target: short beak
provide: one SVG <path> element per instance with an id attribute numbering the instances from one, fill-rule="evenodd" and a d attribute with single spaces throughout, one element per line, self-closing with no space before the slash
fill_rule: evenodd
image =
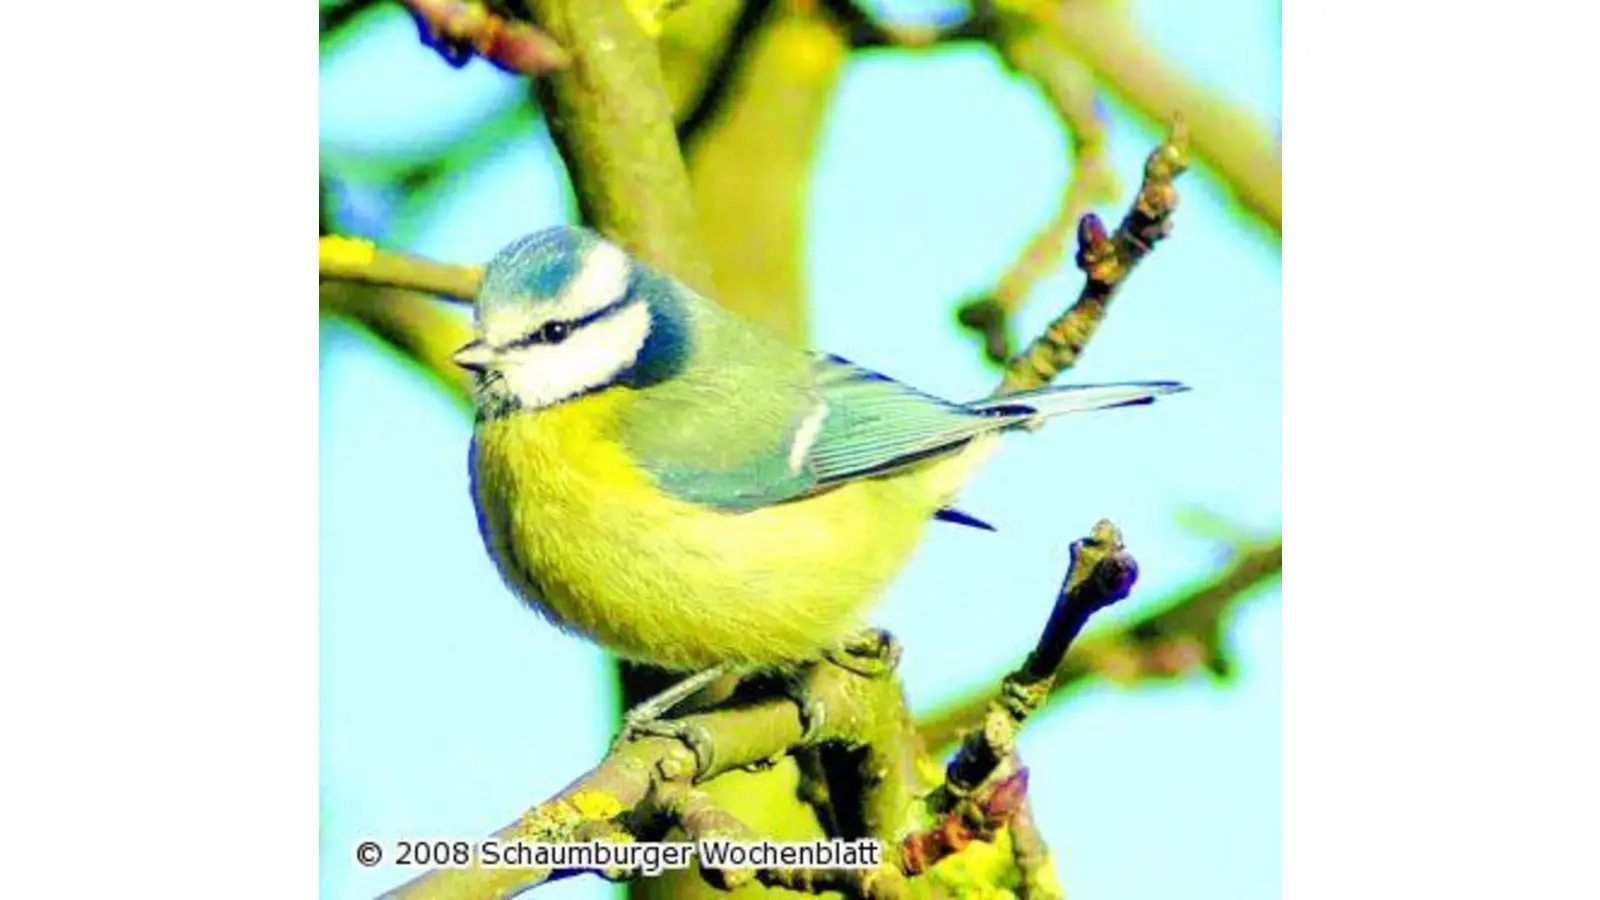
<path id="1" fill-rule="evenodd" d="M 480 341 L 474 341 L 459 349 L 452 358 L 456 365 L 474 372 L 481 372 L 490 366 L 495 356 L 494 349 Z"/>

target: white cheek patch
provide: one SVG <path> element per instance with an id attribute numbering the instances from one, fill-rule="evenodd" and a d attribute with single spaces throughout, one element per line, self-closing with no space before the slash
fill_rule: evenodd
<path id="1" fill-rule="evenodd" d="M 508 386 L 525 407 L 541 408 L 608 384 L 635 362 L 649 334 L 651 322 L 649 308 L 642 302 L 633 302 L 611 315 L 580 328 L 560 344 L 539 344 L 507 352 L 501 367 Z"/>
<path id="2" fill-rule="evenodd" d="M 500 347 L 511 343 L 530 332 L 542 322 L 542 318 L 530 304 L 519 304 L 516 308 L 496 310 L 494 314 L 485 318 L 480 326 L 484 341 L 492 346 Z"/>

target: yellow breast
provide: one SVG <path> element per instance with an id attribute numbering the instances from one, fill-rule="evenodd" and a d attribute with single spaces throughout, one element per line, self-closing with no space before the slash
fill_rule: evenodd
<path id="1" fill-rule="evenodd" d="M 528 602 L 562 626 L 583 633 L 620 655 L 675 669 L 694 669 L 718 663 L 771 664 L 809 659 L 863 624 L 861 617 L 909 557 L 930 515 L 945 502 L 976 457 L 966 454 L 898 476 L 857 482 L 807 499 L 742 513 L 720 512 L 665 496 L 609 435 L 611 422 L 630 394 L 615 389 L 539 411 L 479 423 L 474 444 L 475 492 L 489 548 L 508 583 Z"/>

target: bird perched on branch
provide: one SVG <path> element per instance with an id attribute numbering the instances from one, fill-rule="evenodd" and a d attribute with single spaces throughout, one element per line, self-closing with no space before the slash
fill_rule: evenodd
<path id="1" fill-rule="evenodd" d="M 684 681 L 692 688 L 729 669 L 782 669 L 817 659 L 861 629 L 864 615 L 906 562 L 932 517 L 983 525 L 949 508 L 955 493 L 1000 434 L 1059 414 L 1140 404 L 1184 387 L 1168 381 L 1049 388 L 961 404 L 946 402 L 837 357 L 804 352 L 738 319 L 674 278 L 651 268 L 590 230 L 560 226 L 524 237 L 505 248 L 487 265 L 475 307 L 476 339 L 456 353 L 455 362 L 475 373 L 476 426 L 469 460 L 482 539 L 507 583 L 524 601 L 562 628 L 585 635 L 624 658 L 706 677 Z M 664 710 L 656 703 L 633 723 Z"/>

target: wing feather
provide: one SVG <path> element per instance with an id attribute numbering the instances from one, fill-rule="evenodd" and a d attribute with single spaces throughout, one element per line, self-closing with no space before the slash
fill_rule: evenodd
<path id="1" fill-rule="evenodd" d="M 974 411 L 925 394 L 897 381 L 834 356 L 810 356 L 809 373 L 776 391 L 780 409 L 774 411 L 770 393 L 759 408 L 745 408 L 725 390 L 711 392 L 691 382 L 674 384 L 659 392 L 642 391 L 632 417 L 653 425 L 624 428 L 623 437 L 634 457 L 655 476 L 662 488 L 682 499 L 729 510 L 749 509 L 796 499 L 861 478 L 878 476 L 955 449 L 981 433 L 1004 427 L 1018 418 L 1007 413 Z M 670 418 L 676 425 L 663 427 L 661 419 Z"/>
<path id="2" fill-rule="evenodd" d="M 834 356 L 818 357 L 818 385 L 831 411 L 807 460 L 818 483 L 824 485 L 881 474 L 960 447 L 975 436 L 1007 425 L 1006 417 L 978 413 L 924 393 L 877 373 Z"/>

